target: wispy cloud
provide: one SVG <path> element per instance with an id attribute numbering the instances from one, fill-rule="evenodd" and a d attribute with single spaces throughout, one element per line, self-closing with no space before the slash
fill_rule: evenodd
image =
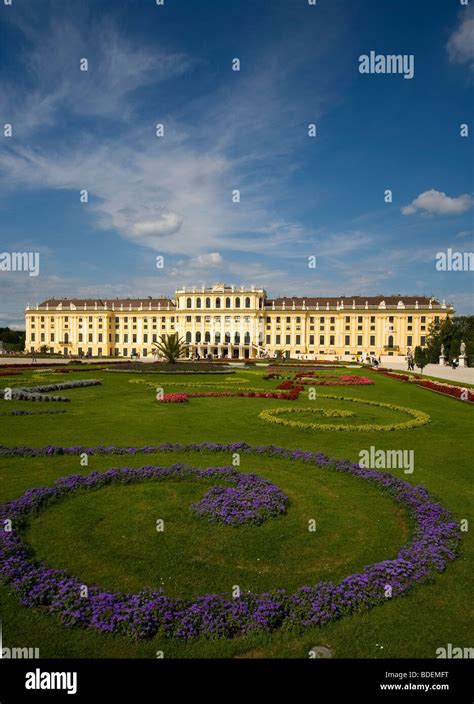
<path id="1" fill-rule="evenodd" d="M 471 69 L 474 69 L 474 6 L 467 6 L 460 11 L 458 26 L 450 36 L 446 47 L 450 61 L 454 63 L 469 63 Z"/>

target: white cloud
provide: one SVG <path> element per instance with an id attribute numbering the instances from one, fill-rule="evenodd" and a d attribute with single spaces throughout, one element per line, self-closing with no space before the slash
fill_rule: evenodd
<path id="1" fill-rule="evenodd" d="M 213 267 L 221 265 L 223 262 L 223 258 L 221 254 L 217 252 L 214 252 L 206 254 L 200 255 L 192 261 L 199 267 Z"/>
<path id="2" fill-rule="evenodd" d="M 474 67 L 474 11 L 472 7 L 468 7 L 462 11 L 459 24 L 449 38 L 447 45 L 447 49 L 449 58 L 453 63 L 462 63 L 473 62 L 470 67 Z"/>
<path id="3" fill-rule="evenodd" d="M 183 217 L 173 212 L 168 212 L 162 214 L 159 218 L 153 221 L 148 221 L 137 223 L 133 226 L 133 231 L 138 237 L 142 236 L 166 236 L 175 234 L 180 228 L 183 222 Z"/>
<path id="4" fill-rule="evenodd" d="M 419 210 L 438 215 L 455 215 L 464 213 L 472 207 L 474 203 L 474 199 L 468 194 L 461 195 L 457 197 L 451 197 L 442 192 L 432 189 L 422 193 L 407 206 L 401 208 L 403 215 L 409 215 L 414 213 Z"/>

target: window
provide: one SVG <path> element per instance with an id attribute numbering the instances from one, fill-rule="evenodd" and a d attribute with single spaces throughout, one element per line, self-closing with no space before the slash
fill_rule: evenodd
<path id="1" fill-rule="evenodd" d="M 357 338 L 357 345 L 360 346 L 363 344 L 362 340 L 363 336 L 362 335 L 358 335 Z"/>
<path id="2" fill-rule="evenodd" d="M 320 317 L 320 324 L 324 325 L 325 322 L 325 318 L 324 317 Z"/>
<path id="3" fill-rule="evenodd" d="M 216 308 L 220 308 L 221 306 L 221 300 L 218 296 L 215 300 L 215 306 Z"/>
<path id="4" fill-rule="evenodd" d="M 358 323 L 361 324 L 362 324 L 363 320 L 363 317 L 362 316 L 358 316 Z"/>
<path id="5" fill-rule="evenodd" d="M 277 318 L 276 316 L 276 323 L 277 323 L 279 324 L 281 320 L 282 319 L 278 316 Z"/>
<path id="6" fill-rule="evenodd" d="M 51 333 L 50 337 L 50 341 L 53 342 L 54 342 L 54 333 Z"/>
<path id="7" fill-rule="evenodd" d="M 291 317 L 286 317 L 286 321 L 287 325 L 289 323 L 291 323 Z"/>
<path id="8" fill-rule="evenodd" d="M 201 332 L 199 331 L 197 331 L 195 337 L 196 344 L 201 342 Z"/>
<path id="9" fill-rule="evenodd" d="M 371 324 L 375 324 L 375 316 L 371 316 L 370 318 L 370 322 Z"/>
<path id="10" fill-rule="evenodd" d="M 375 337 L 376 336 L 372 335 L 370 337 L 370 346 L 375 346 Z"/>
<path id="11" fill-rule="evenodd" d="M 407 346 L 412 346 L 413 343 L 413 339 L 412 335 L 408 335 L 407 338 Z"/>
<path id="12" fill-rule="evenodd" d="M 43 333 L 41 333 L 41 341 L 44 342 L 45 340 L 45 334 Z"/>
<path id="13" fill-rule="evenodd" d="M 421 320 L 420 318 L 421 323 L 426 323 L 426 316 L 421 316 Z"/>
<path id="14" fill-rule="evenodd" d="M 309 344 L 310 346 L 314 345 L 314 336 L 315 338 L 314 334 L 309 336 Z"/>
<path id="15" fill-rule="evenodd" d="M 394 339 L 393 335 L 389 335 L 388 338 L 388 348 L 393 348 L 394 344 Z"/>
<path id="16" fill-rule="evenodd" d="M 128 334 L 124 334 L 124 342 L 127 343 L 128 343 Z"/>
<path id="17" fill-rule="evenodd" d="M 335 317 L 330 317 L 330 324 L 335 324 Z"/>
<path id="18" fill-rule="evenodd" d="M 119 334 L 115 334 L 115 343 L 119 343 Z"/>
<path id="19" fill-rule="evenodd" d="M 291 337 L 290 335 L 286 335 L 285 338 L 285 344 L 289 345 L 290 343 L 291 345 Z"/>
<path id="20" fill-rule="evenodd" d="M 411 324 L 413 320 L 412 317 L 413 316 L 408 316 L 407 321 L 410 325 Z"/>
<path id="21" fill-rule="evenodd" d="M 211 301 L 209 297 L 208 296 L 205 300 L 205 306 L 206 308 L 210 308 L 211 306 Z"/>
<path id="22" fill-rule="evenodd" d="M 192 322 L 192 316 L 186 316 L 186 322 Z"/>
<path id="23" fill-rule="evenodd" d="M 350 316 L 345 316 L 345 321 L 346 323 L 350 323 Z"/>
<path id="24" fill-rule="evenodd" d="M 102 333 L 99 333 L 98 336 L 98 342 L 102 342 L 103 341 L 103 337 Z"/>
<path id="25" fill-rule="evenodd" d="M 148 334 L 144 334 L 143 337 L 143 342 L 146 343 L 148 342 Z"/>
<path id="26" fill-rule="evenodd" d="M 425 344 L 426 339 L 424 335 L 423 334 L 420 338 L 420 344 L 422 347 L 426 345 Z"/>
<path id="27" fill-rule="evenodd" d="M 320 335 L 319 339 L 319 343 L 320 345 L 324 345 L 325 343 L 325 337 L 324 335 Z"/>
<path id="28" fill-rule="evenodd" d="M 296 345 L 300 345 L 301 343 L 301 335 L 298 335 L 297 333 L 296 337 L 296 341 L 295 343 Z"/>
<path id="29" fill-rule="evenodd" d="M 271 342 L 271 335 L 266 335 L 266 344 L 270 344 Z"/>
<path id="30" fill-rule="evenodd" d="M 246 297 L 245 300 L 245 308 L 250 308 L 250 297 Z"/>
<path id="31" fill-rule="evenodd" d="M 301 322 L 301 318 L 302 317 L 298 316 L 296 318 L 296 324 L 300 324 Z"/>
<path id="32" fill-rule="evenodd" d="M 350 335 L 345 335 L 345 346 L 350 346 Z"/>
<path id="33" fill-rule="evenodd" d="M 188 309 L 192 308 L 192 300 L 189 296 L 186 300 L 186 306 Z"/>
<path id="34" fill-rule="evenodd" d="M 276 339 L 276 344 L 279 345 L 281 344 L 281 337 L 280 335 L 276 335 L 275 341 Z M 31 338 L 34 339 L 34 337 Z"/>
<path id="35" fill-rule="evenodd" d="M 209 343 L 211 342 L 211 337 L 210 332 L 205 332 L 204 342 Z"/>
<path id="36" fill-rule="evenodd" d="M 83 341 L 83 334 L 81 333 L 79 333 L 78 337 L 78 341 L 81 342 Z"/>
<path id="37" fill-rule="evenodd" d="M 335 343 L 335 337 L 334 335 L 330 335 L 329 345 L 330 344 L 332 347 Z"/>
<path id="38" fill-rule="evenodd" d="M 88 337 L 88 341 L 91 342 L 93 341 L 93 334 L 91 333 L 89 333 Z M 66 334 L 65 336 L 65 340 L 63 341 L 67 342 L 68 341 L 67 338 L 66 340 L 67 336 Z"/>
<path id="39" fill-rule="evenodd" d="M 189 330 L 186 334 L 185 339 L 186 343 L 191 343 L 191 337 L 192 339 L 191 333 Z"/>
<path id="40" fill-rule="evenodd" d="M 226 308 L 230 308 L 231 306 L 231 301 L 230 297 L 227 297 L 225 300 L 225 306 Z"/>
<path id="41" fill-rule="evenodd" d="M 240 297 L 237 297 L 235 300 L 235 306 L 236 308 L 240 308 L 241 306 L 241 301 Z"/>

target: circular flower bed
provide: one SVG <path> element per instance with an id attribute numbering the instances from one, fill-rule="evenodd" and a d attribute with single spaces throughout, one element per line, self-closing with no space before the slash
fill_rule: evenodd
<path id="1" fill-rule="evenodd" d="M 305 407 L 289 408 L 284 407 L 269 409 L 260 412 L 258 417 L 265 422 L 299 428 L 317 430 L 358 431 L 362 432 L 373 431 L 385 431 L 402 430 L 420 426 L 430 422 L 430 416 L 418 410 L 386 403 L 363 399 L 320 394 L 317 398 L 334 399 L 397 410 L 412 416 L 412 420 L 386 424 L 335 424 L 313 423 L 286 419 L 278 416 L 288 413 L 318 413 L 325 416 L 341 417 L 354 414 L 350 412 L 334 411 L 326 409 Z"/>
<path id="2" fill-rule="evenodd" d="M 269 519 L 277 516 L 286 512 L 288 498 L 277 486 L 255 474 L 242 474 L 231 468 L 226 468 L 228 475 L 228 479 L 237 485 L 236 487 L 217 486 L 209 490 L 202 500 L 192 505 L 191 508 L 195 514 L 212 522 L 220 522 L 229 525 L 237 525 L 247 523 L 260 524 Z"/>
<path id="3" fill-rule="evenodd" d="M 399 552 L 396 558 L 365 567 L 360 573 L 351 575 L 336 583 L 329 581 L 301 587 L 294 594 L 278 589 L 264 594 L 244 593 L 234 599 L 226 594 L 208 594 L 192 599 L 175 599 L 167 597 L 162 590 L 147 589 L 135 594 L 107 591 L 95 586 L 89 587 L 84 598 L 84 584 L 61 570 L 51 569 L 36 563 L 22 537 L 28 519 L 47 504 L 70 494 L 71 490 L 87 489 L 115 482 L 134 482 L 192 473 L 196 476 L 234 477 L 235 468 L 212 468 L 197 470 L 178 465 L 166 468 L 113 469 L 101 474 L 75 475 L 57 480 L 54 486 L 30 489 L 19 498 L 0 507 L 0 574 L 18 596 L 23 606 L 40 606 L 57 615 L 65 626 L 75 626 L 140 638 L 157 635 L 185 638 L 198 637 L 234 637 L 256 632 L 270 632 L 280 628 L 305 628 L 323 624 L 346 615 L 384 603 L 387 598 L 387 586 L 392 597 L 404 595 L 415 585 L 426 582 L 438 571 L 443 571 L 448 561 L 454 559 L 461 535 L 458 525 L 448 511 L 421 486 L 416 487 L 385 472 L 364 468 L 347 460 L 332 460 L 324 454 L 269 446 L 253 447 L 241 441 L 229 444 L 207 443 L 185 445 L 169 443 L 141 448 L 97 447 L 1 448 L 1 454 L 20 456 L 61 454 L 75 455 L 85 451 L 91 454 L 134 454 L 140 452 L 174 451 L 246 453 L 275 456 L 309 464 L 314 469 L 328 468 L 368 481 L 387 493 L 411 515 L 413 527 L 410 540 Z M 13 530 L 6 530 L 10 519 L 13 524 Z"/>

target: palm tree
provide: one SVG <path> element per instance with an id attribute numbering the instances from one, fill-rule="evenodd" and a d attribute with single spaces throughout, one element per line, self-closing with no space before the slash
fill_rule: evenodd
<path id="1" fill-rule="evenodd" d="M 162 356 L 166 358 L 168 362 L 174 364 L 179 358 L 184 356 L 186 351 L 187 345 L 184 340 L 184 338 L 179 338 L 178 333 L 174 333 L 169 335 L 161 334 L 159 342 L 153 344 L 153 354 Z"/>

